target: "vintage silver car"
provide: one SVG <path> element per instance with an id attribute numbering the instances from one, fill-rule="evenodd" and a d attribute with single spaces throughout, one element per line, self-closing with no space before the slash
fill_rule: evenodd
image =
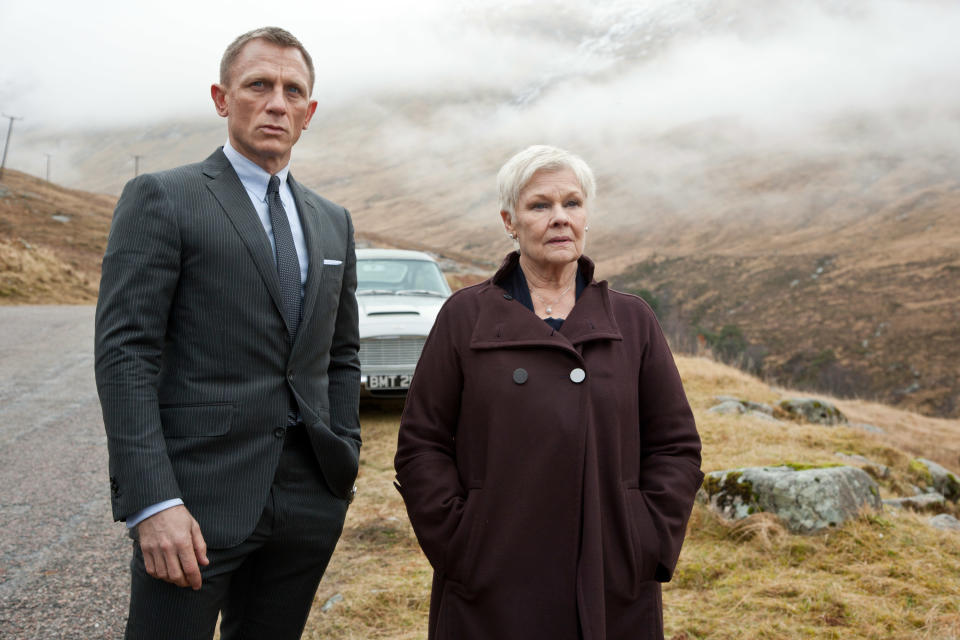
<path id="1" fill-rule="evenodd" d="M 413 251 L 378 249 L 357 249 L 357 263 L 360 347 L 361 375 L 361 397 L 370 398 L 405 397 L 426 338 L 443 303 L 452 292 L 437 262 L 429 254 Z"/>

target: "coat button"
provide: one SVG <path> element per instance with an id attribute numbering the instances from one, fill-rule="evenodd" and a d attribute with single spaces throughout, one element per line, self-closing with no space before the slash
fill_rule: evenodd
<path id="1" fill-rule="evenodd" d="M 581 368 L 575 368 L 570 372 L 569 376 L 572 381 L 577 384 L 582 383 L 585 379 L 586 375 L 585 371 Z"/>
<path id="2" fill-rule="evenodd" d="M 281 427 L 276 427 L 273 433 L 274 435 L 277 439 L 283 439 L 283 438 L 285 434 L 285 429 Z"/>
<path id="3" fill-rule="evenodd" d="M 513 381 L 517 384 L 524 384 L 528 378 L 528 374 L 526 370 L 522 368 L 517 368 L 513 373 Z"/>
<path id="4" fill-rule="evenodd" d="M 512 300 L 514 298 L 508 293 L 504 293 L 503 296 L 504 299 L 508 300 Z"/>

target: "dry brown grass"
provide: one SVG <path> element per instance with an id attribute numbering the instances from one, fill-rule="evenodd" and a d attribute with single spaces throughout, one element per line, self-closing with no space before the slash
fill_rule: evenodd
<path id="1" fill-rule="evenodd" d="M 691 518 L 688 536 L 674 580 L 664 587 L 666 637 L 678 640 L 774 639 L 945 640 L 960 638 L 960 535 L 933 529 L 925 522 L 930 515 L 891 511 L 868 513 L 838 529 L 817 536 L 792 536 L 771 514 L 758 514 L 738 523 L 729 525 L 698 504 Z M 401 498 L 392 485 L 398 411 L 365 411 L 362 415 L 364 438 L 358 496 L 348 515 L 344 535 L 319 590 L 304 638 L 425 639 L 431 573 L 407 522 Z M 707 413 L 715 395 L 732 395 L 755 401 L 773 402 L 785 394 L 737 370 L 705 359 L 681 357 L 677 360 L 704 440 L 704 471 L 781 462 L 836 463 L 835 451 L 859 453 L 891 467 L 894 478 L 883 483 L 882 492 L 889 496 L 909 481 L 909 456 L 894 445 L 898 437 L 933 443 L 949 433 L 955 442 L 960 431 L 959 421 L 933 420 L 859 401 L 840 404 L 853 417 L 886 429 L 886 434 L 874 434 L 850 427 L 829 428 L 795 424 L 778 425 L 748 416 L 724 416 Z M 338 593 L 344 598 L 324 613 L 320 607 Z M 921 453 L 935 459 L 936 448 Z"/>
<path id="2" fill-rule="evenodd" d="M 96 302 L 98 277 L 90 275 L 66 263 L 51 249 L 35 246 L 21 240 L 10 241 L 0 238 L 0 304 L 79 304 Z"/>
<path id="3" fill-rule="evenodd" d="M 96 300 L 100 268 L 113 208 L 117 198 L 68 189 L 16 171 L 6 170 L 0 185 L 0 304 L 66 304 L 89 303 Z"/>

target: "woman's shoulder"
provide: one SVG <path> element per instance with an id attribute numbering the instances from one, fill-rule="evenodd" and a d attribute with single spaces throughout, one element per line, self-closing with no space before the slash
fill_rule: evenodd
<path id="1" fill-rule="evenodd" d="M 608 289 L 608 295 L 613 313 L 618 316 L 623 316 L 637 320 L 650 321 L 657 322 L 657 318 L 655 313 L 647 301 L 638 295 L 609 288 Z"/>

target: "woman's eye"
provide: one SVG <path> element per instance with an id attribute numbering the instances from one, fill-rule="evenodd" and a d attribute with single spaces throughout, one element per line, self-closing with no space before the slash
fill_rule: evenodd
<path id="1" fill-rule="evenodd" d="M 581 207 L 581 202 L 578 200 L 570 200 L 565 203 L 565 207 L 571 208 Z"/>

